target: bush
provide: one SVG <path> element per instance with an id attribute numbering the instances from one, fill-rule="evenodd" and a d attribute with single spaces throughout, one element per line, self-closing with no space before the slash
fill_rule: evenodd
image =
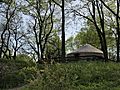
<path id="1" fill-rule="evenodd" d="M 25 54 L 19 54 L 18 56 L 17 54 L 16 60 L 17 61 L 15 61 L 17 65 L 19 68 L 27 67 L 30 66 L 28 67 L 36 66 L 36 65 L 35 61 L 34 63 L 31 57 Z"/>
<path id="2" fill-rule="evenodd" d="M 93 62 L 81 61 L 76 63 L 60 64 L 50 65 L 46 67 L 44 73 L 39 76 L 39 78 L 34 81 L 31 82 L 30 85 L 27 86 L 22 89 L 25 90 L 119 90 L 120 88 L 120 64 L 118 63 L 110 62 L 104 63 L 106 62 Z"/>
<path id="3" fill-rule="evenodd" d="M 1 89 L 10 88 L 16 87 L 24 85 L 28 83 L 32 80 L 34 80 L 37 76 L 37 71 L 38 71 L 36 67 L 36 64 L 35 63 L 22 60 L 21 61 L 19 60 L 12 60 L 4 59 L 0 59 L 0 87 Z"/>

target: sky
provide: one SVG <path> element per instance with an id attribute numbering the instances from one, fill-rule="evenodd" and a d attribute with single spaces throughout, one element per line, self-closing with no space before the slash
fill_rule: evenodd
<path id="1" fill-rule="evenodd" d="M 84 19 L 78 16 L 73 17 L 75 16 L 73 14 L 69 14 L 69 18 L 70 17 L 69 19 L 66 14 L 65 18 L 66 16 L 66 22 L 65 20 L 66 25 L 65 26 L 66 36 L 66 40 L 71 36 L 75 36 L 80 30 L 84 25 Z M 68 8 L 68 9 L 72 7 L 77 8 L 76 5 L 78 5 L 79 2 L 80 4 L 80 0 L 74 0 L 69 4 L 68 4 L 66 8 Z"/>
<path id="2" fill-rule="evenodd" d="M 65 29 L 66 33 L 66 39 L 67 39 L 72 36 L 75 36 L 80 30 L 84 25 L 84 20 L 82 19 L 76 18 L 72 21 L 67 25 L 66 25 Z M 67 22 L 66 21 L 66 23 L 67 23 Z"/>

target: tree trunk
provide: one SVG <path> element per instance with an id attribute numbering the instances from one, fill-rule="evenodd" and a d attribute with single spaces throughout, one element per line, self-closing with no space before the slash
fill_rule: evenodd
<path id="1" fill-rule="evenodd" d="M 105 61 L 109 60 L 108 59 L 108 55 L 107 46 L 106 37 L 104 24 L 105 24 L 104 20 L 105 22 L 104 17 L 105 17 L 103 11 L 103 6 L 101 2 L 100 4 L 98 0 L 96 0 L 96 5 L 99 17 L 100 21 L 100 24 L 101 28 L 100 28 L 97 26 L 99 29 L 98 32 L 99 30 L 98 34 L 99 32 L 102 38 L 101 39 L 101 46 L 103 50 Z M 95 5 L 94 3 L 94 7 L 95 9 Z M 97 23 L 95 24 L 97 25 Z M 95 11 L 94 12 L 95 14 Z"/>
<path id="2" fill-rule="evenodd" d="M 2 48 L 0 46 L 0 58 L 2 58 Z"/>
<path id="3" fill-rule="evenodd" d="M 120 0 L 117 0 L 117 13 L 114 12 L 116 11 L 114 11 L 108 6 L 107 5 L 103 0 L 100 0 L 105 7 L 114 15 L 116 16 L 117 30 L 117 38 L 116 42 L 117 48 L 117 62 L 120 61 L 120 56 L 119 58 L 120 54 L 120 35 L 119 22 L 120 17 L 119 14 L 119 9 L 120 5 L 119 7 L 120 1 Z"/>
<path id="4" fill-rule="evenodd" d="M 13 58 L 15 61 L 16 58 L 16 54 L 17 56 L 16 51 L 14 51 L 14 55 Z"/>
<path id="5" fill-rule="evenodd" d="M 62 59 L 65 59 L 65 19 L 64 6 L 64 0 L 62 0 Z"/>
<path id="6" fill-rule="evenodd" d="M 103 50 L 105 61 L 107 61 L 108 60 L 108 56 L 107 45 L 105 36 L 103 36 Z"/>
<path id="7" fill-rule="evenodd" d="M 117 1 L 117 13 L 116 17 L 117 29 L 117 36 L 118 34 L 117 41 L 117 62 L 119 62 L 120 60 L 120 56 L 119 58 L 120 54 L 120 34 L 119 21 L 119 3 L 120 1 L 118 0 Z"/>

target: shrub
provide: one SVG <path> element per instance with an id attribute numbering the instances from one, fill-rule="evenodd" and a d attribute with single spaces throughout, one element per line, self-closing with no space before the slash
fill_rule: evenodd
<path id="1" fill-rule="evenodd" d="M 50 67 L 50 65 L 45 68 L 44 73 L 39 76 L 39 78 L 34 81 L 31 82 L 30 85 L 27 86 L 22 89 L 25 90 L 59 90 L 119 90 L 120 88 L 120 64 L 118 63 L 110 62 L 104 63 L 106 62 L 95 62 L 93 61 L 89 62 L 85 61 L 81 61 L 76 63 L 71 63 L 65 64 L 67 63 L 62 64 L 58 64 L 52 65 Z"/>
<path id="2" fill-rule="evenodd" d="M 29 83 L 32 79 L 33 81 L 37 76 L 37 71 L 38 71 L 35 64 L 31 64 L 30 62 L 22 60 L 21 61 L 19 60 L 12 60 L 4 59 L 0 59 L 0 87 L 1 89 L 10 88 L 21 86 L 27 84 L 25 83 Z"/>

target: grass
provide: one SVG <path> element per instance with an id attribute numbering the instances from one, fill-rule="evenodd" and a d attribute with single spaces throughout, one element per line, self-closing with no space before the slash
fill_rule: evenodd
<path id="1" fill-rule="evenodd" d="M 22 88 L 21 90 L 120 90 L 120 63 L 110 62 L 91 61 L 78 61 L 80 62 L 63 63 L 59 63 L 52 65 L 46 65 L 44 68 L 44 72 L 38 74 L 40 75 L 28 85 Z"/>

